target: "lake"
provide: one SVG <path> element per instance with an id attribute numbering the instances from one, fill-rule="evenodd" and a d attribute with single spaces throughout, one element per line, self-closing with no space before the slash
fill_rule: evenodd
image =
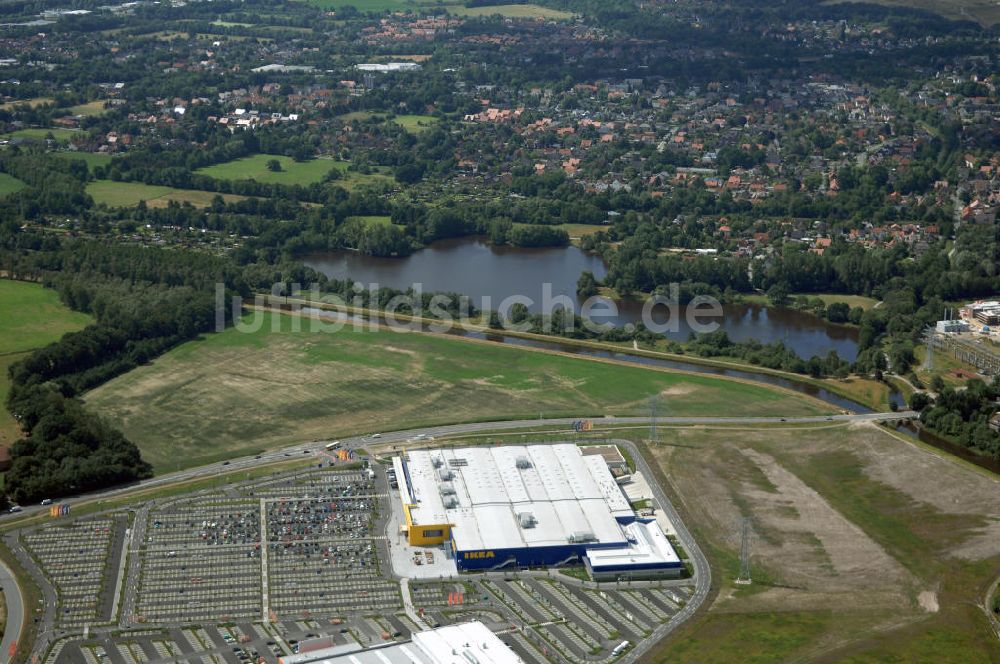
<path id="1" fill-rule="evenodd" d="M 600 280 L 606 276 L 607 268 L 602 259 L 573 246 L 531 249 L 492 246 L 477 238 L 462 238 L 437 242 L 405 258 L 380 258 L 347 251 L 305 256 L 304 263 L 331 278 L 352 279 L 363 284 L 405 289 L 421 284 L 422 292 L 445 291 L 469 295 L 478 308 L 498 309 L 505 299 L 516 295 L 531 299 L 530 311 L 537 313 L 543 310 L 543 303 L 559 297 L 567 298 L 580 314 L 582 300 L 576 296 L 576 283 L 582 271 L 590 271 Z M 742 304 L 724 305 L 720 325 L 734 341 L 758 340 L 764 343 L 782 341 L 800 356 L 806 358 L 835 350 L 844 360 L 853 361 L 857 353 L 857 329 L 847 326 L 832 325 L 815 316 L 791 309 Z M 621 325 L 642 321 L 643 302 L 627 300 L 615 302 L 616 315 L 604 315 L 603 308 L 595 308 L 593 320 Z M 685 341 L 691 331 L 685 307 L 678 307 L 674 316 L 661 305 L 652 310 L 652 320 L 659 324 L 676 323 L 666 334 L 672 340 Z"/>

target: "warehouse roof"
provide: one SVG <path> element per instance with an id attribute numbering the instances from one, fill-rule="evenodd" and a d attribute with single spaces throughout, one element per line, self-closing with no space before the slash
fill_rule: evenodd
<path id="1" fill-rule="evenodd" d="M 607 569 L 626 569 L 630 567 L 666 566 L 679 565 L 680 558 L 656 521 L 651 520 L 646 522 L 636 521 L 624 527 L 628 540 L 627 546 L 620 548 L 588 549 L 586 555 L 592 568 L 596 570 Z"/>
<path id="2" fill-rule="evenodd" d="M 568 444 L 416 450 L 409 453 L 401 489 L 404 496 L 409 495 L 411 520 L 417 525 L 451 523 L 454 527 L 452 534 L 459 550 L 497 549 L 563 545 L 569 543 L 593 542 L 603 544 L 624 543 L 625 538 L 616 517 L 633 517 L 631 507 L 601 456 L 584 456 L 576 445 Z"/>
<path id="3" fill-rule="evenodd" d="M 481 622 L 476 621 L 442 627 L 412 634 L 412 641 L 365 649 L 355 643 L 295 657 L 306 657 L 308 662 L 318 664 L 468 664 L 473 661 L 482 664 L 524 664 L 519 656 L 507 646 Z M 287 664 L 291 658 L 283 658 L 282 664 Z"/>

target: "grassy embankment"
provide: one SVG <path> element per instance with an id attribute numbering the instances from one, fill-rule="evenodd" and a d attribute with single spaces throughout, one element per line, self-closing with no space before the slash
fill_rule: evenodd
<path id="1" fill-rule="evenodd" d="M 262 329 L 250 332 L 233 329 L 185 344 L 153 362 L 101 386 L 86 396 L 87 403 L 121 427 L 160 472 L 303 440 L 459 422 L 554 417 L 646 414 L 651 394 L 671 401 L 671 416 L 809 415 L 830 411 L 823 404 L 792 393 L 743 382 L 594 361 L 481 342 L 414 333 L 345 330 L 324 333 L 320 322 L 269 313 Z"/>

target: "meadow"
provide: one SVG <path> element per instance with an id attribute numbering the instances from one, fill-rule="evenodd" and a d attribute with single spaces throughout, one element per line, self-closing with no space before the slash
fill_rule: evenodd
<path id="1" fill-rule="evenodd" d="M 525 18 L 547 20 L 565 20 L 573 18 L 573 13 L 530 4 L 506 4 L 502 5 L 475 7 L 466 7 L 461 5 L 449 6 L 447 12 L 460 16 L 477 17 L 498 15 L 507 18 Z"/>
<path id="2" fill-rule="evenodd" d="M 89 102 L 73 106 L 67 109 L 71 115 L 76 116 L 90 117 L 102 115 L 107 112 L 104 100 L 96 100 Z"/>
<path id="3" fill-rule="evenodd" d="M 24 182 L 17 178 L 6 173 L 0 173 L 0 197 L 4 197 L 20 190 L 27 186 Z"/>
<path id="4" fill-rule="evenodd" d="M 94 200 L 96 204 L 104 204 L 110 207 L 129 207 L 137 205 L 141 201 L 145 201 L 149 208 L 166 208 L 170 201 L 187 202 L 197 207 L 208 207 L 216 195 L 221 195 L 226 202 L 233 202 L 246 199 L 246 197 L 232 194 L 218 194 L 208 191 L 176 189 L 170 187 L 131 182 L 119 182 L 108 180 L 97 180 L 88 184 L 86 191 Z"/>
<path id="5" fill-rule="evenodd" d="M 60 301 L 57 293 L 38 284 L 0 279 L 0 310 L 3 314 L 0 318 L 0 404 L 5 402 L 9 386 L 7 368 L 24 357 L 28 351 L 44 346 L 59 339 L 66 333 L 81 329 L 92 321 L 88 315 L 69 310 Z M 12 442 L 18 430 L 16 424 L 6 410 L 2 409 L 0 413 L 0 445 Z"/>
<path id="6" fill-rule="evenodd" d="M 227 330 L 184 345 L 86 395 L 87 403 L 123 429 L 159 472 L 300 441 L 455 422 L 566 416 L 638 415 L 648 412 L 648 397 L 658 394 L 669 400 L 671 415 L 802 415 L 826 412 L 824 405 L 792 394 L 742 382 L 605 363 L 493 344 L 415 333 L 344 329 L 333 333 L 316 321 L 267 313 L 262 328 L 254 331 Z"/>
<path id="7" fill-rule="evenodd" d="M 104 166 L 111 163 L 112 155 L 105 153 L 97 153 L 76 151 L 78 152 L 60 152 L 52 153 L 60 158 L 72 160 L 78 160 L 86 162 L 90 170 L 97 166 Z"/>
<path id="8" fill-rule="evenodd" d="M 316 159 L 298 162 L 289 156 L 258 154 L 247 157 L 198 169 L 195 173 L 225 180 L 239 180 L 252 179 L 260 183 L 292 185 L 297 184 L 306 185 L 321 181 L 336 166 L 334 160 L 324 159 Z M 272 160 L 277 160 L 281 166 L 281 171 L 270 171 L 266 165 Z"/>
<path id="9" fill-rule="evenodd" d="M 26 105 L 32 107 L 32 108 L 46 104 L 54 104 L 55 102 L 54 98 L 48 97 L 38 97 L 29 99 L 9 101 L 2 104 L 0 104 L 0 110 L 11 110 L 15 107 L 21 105 Z"/>
<path id="10" fill-rule="evenodd" d="M 45 140 L 50 136 L 57 142 L 67 142 L 72 138 L 81 132 L 78 130 L 59 128 L 25 128 L 3 135 L 2 138 L 9 140 L 13 138 L 20 138 L 40 141 Z"/>
<path id="11" fill-rule="evenodd" d="M 428 115 L 405 114 L 401 115 L 393 115 L 390 121 L 394 122 L 410 133 L 419 133 L 431 127 L 438 121 L 436 117 Z M 346 122 L 350 122 L 354 120 L 363 120 L 375 117 L 381 120 L 390 117 L 383 114 L 366 111 L 357 111 L 345 114 L 338 117 Z"/>
<path id="12" fill-rule="evenodd" d="M 977 22 L 984 27 L 990 27 L 1000 22 L 1000 5 L 994 0 L 863 0 L 872 4 L 890 7 L 900 7 L 916 9 L 932 12 L 953 20 L 969 20 Z M 858 0 L 827 0 L 827 4 L 842 4 L 846 2 L 853 2 Z"/>

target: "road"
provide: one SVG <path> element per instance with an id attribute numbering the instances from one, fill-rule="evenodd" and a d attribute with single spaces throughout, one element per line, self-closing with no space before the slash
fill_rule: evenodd
<path id="1" fill-rule="evenodd" d="M 63 498 L 61 502 L 69 502 L 73 500 L 98 501 L 127 495 L 134 492 L 232 472 L 252 469 L 262 464 L 289 460 L 322 452 L 329 441 L 311 441 L 251 457 L 246 457 L 167 474 L 120 488 Z M 404 444 L 419 436 L 436 438 L 453 435 L 559 426 L 570 427 L 582 418 L 541 418 L 528 420 L 470 423 L 406 430 L 341 439 L 342 448 L 352 450 L 375 444 Z M 634 650 L 636 656 L 668 634 L 697 610 L 709 592 L 711 575 L 707 560 L 658 485 L 651 481 L 655 496 L 676 526 L 679 539 L 688 552 L 695 569 L 696 591 L 687 605 L 667 623 L 659 626 L 654 632 L 654 638 L 645 641 Z M 912 411 L 893 413 L 878 413 L 799 417 L 661 417 L 656 420 L 658 425 L 728 425 L 813 424 L 835 422 L 872 422 L 916 418 L 918 414 Z M 0 567 L 0 584 L 7 599 L 9 627 L 17 625 L 18 629 L 7 629 L 0 647 L 0 664 L 7 664 L 10 644 L 17 638 L 24 623 L 24 608 L 22 595 L 6 568 Z M 13 545 L 8 536 L 8 544 L 43 590 L 45 607 L 36 647 L 54 636 L 55 593 L 50 584 L 45 583 L 20 547 Z M 621 425 L 640 425 L 649 423 L 650 418 L 644 417 L 608 417 L 591 419 L 596 429 Z M 37 505 L 24 507 L 20 513 L 0 515 L 0 524 L 44 512 L 48 507 Z M 639 469 L 649 478 L 655 477 L 634 445 L 626 441 L 618 441 L 629 447 Z M 132 593 L 126 592 L 123 610 L 127 615 L 134 610 Z M 132 584 L 135 569 L 126 569 L 126 585 Z M 132 533 L 133 544 L 142 533 Z"/>
<path id="2" fill-rule="evenodd" d="M 24 623 L 24 600 L 12 572 L 4 562 L 0 561 L 0 583 L 6 602 L 7 618 L 2 640 L 0 644 L 0 657 L 6 658 L 2 661 L 9 661 L 9 655 L 18 638 Z"/>

